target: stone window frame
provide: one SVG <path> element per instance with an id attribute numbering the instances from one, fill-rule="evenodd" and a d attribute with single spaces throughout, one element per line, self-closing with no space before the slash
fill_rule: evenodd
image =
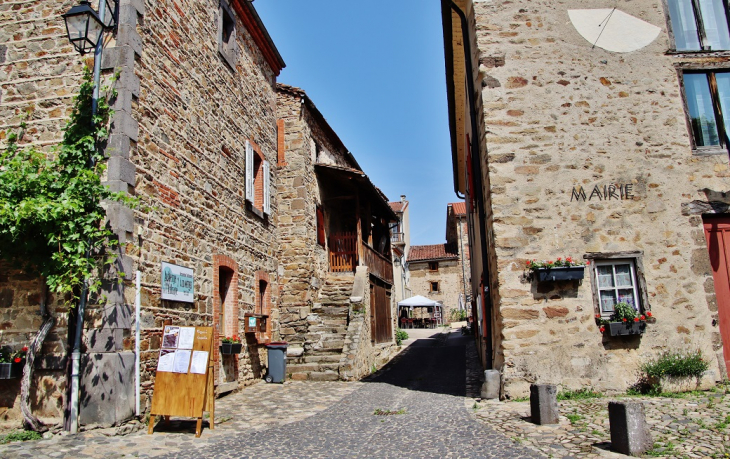
<path id="1" fill-rule="evenodd" d="M 685 117 L 686 126 L 690 141 L 692 153 L 699 156 L 724 154 L 728 154 L 729 149 L 728 140 L 730 133 L 725 131 L 724 120 L 718 113 L 721 113 L 717 91 L 716 83 L 713 84 L 714 78 L 710 79 L 710 87 L 713 105 L 715 112 L 716 120 L 720 135 L 721 145 L 717 146 L 697 146 L 693 132 L 687 96 L 684 83 L 684 73 L 700 73 L 711 74 L 723 72 L 730 72 L 730 68 L 727 63 L 713 63 L 685 62 L 675 64 Z"/>
<path id="2" fill-rule="evenodd" d="M 429 293 L 439 293 L 440 291 L 440 281 L 429 281 L 429 289 L 430 287 Z M 434 291 L 434 287 L 435 285 L 436 289 Z"/>
<path id="3" fill-rule="evenodd" d="M 593 252 L 585 254 L 583 258 L 589 262 L 589 268 L 594 310 L 594 314 L 598 314 L 603 318 L 608 318 L 609 314 L 603 314 L 600 305 L 600 300 L 597 283 L 597 262 L 606 261 L 618 261 L 622 259 L 633 261 L 634 275 L 638 292 L 639 308 L 640 313 L 645 314 L 651 310 L 645 278 L 645 271 L 643 263 L 644 252 L 639 250 L 637 251 L 601 252 Z"/>
<path id="4" fill-rule="evenodd" d="M 669 3 L 672 0 L 662 0 L 663 8 L 665 12 L 665 18 L 667 25 L 667 31 L 669 38 L 671 48 L 669 52 L 670 54 L 679 53 L 677 54 L 714 53 L 722 52 L 730 50 L 717 50 L 705 49 L 706 34 L 704 25 L 702 21 L 702 17 L 698 2 L 698 0 L 691 0 L 699 37 L 700 45 L 702 49 L 698 50 L 676 50 L 676 40 L 670 12 Z M 727 2 L 724 2 L 726 9 L 726 19 L 730 25 L 730 11 L 727 10 Z"/>
<path id="5" fill-rule="evenodd" d="M 237 30 L 237 18 L 230 6 L 226 0 L 219 0 L 217 44 L 218 42 L 218 51 L 230 68 L 235 71 L 238 59 Z"/>

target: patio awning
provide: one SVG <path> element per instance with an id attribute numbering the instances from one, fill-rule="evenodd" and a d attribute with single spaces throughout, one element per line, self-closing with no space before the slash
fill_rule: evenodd
<path id="1" fill-rule="evenodd" d="M 418 295 L 413 297 L 406 299 L 398 303 L 399 307 L 424 307 L 443 306 L 440 302 L 428 299 L 428 298 Z"/>

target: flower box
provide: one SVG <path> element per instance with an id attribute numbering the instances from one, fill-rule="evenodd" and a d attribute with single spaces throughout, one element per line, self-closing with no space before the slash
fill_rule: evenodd
<path id="1" fill-rule="evenodd" d="M 0 363 L 0 379 L 14 379 L 19 377 L 21 366 L 20 364 L 10 363 Z"/>
<path id="2" fill-rule="evenodd" d="M 584 278 L 585 266 L 573 266 L 571 267 L 562 267 L 544 268 L 534 269 L 534 275 L 539 282 L 554 281 L 581 280 Z"/>
<path id="3" fill-rule="evenodd" d="M 220 346 L 220 350 L 221 354 L 226 355 L 236 354 L 240 354 L 242 350 L 242 343 L 222 343 Z"/>
<path id="4" fill-rule="evenodd" d="M 643 334 L 646 326 L 646 321 L 629 321 L 625 322 L 609 322 L 609 330 L 610 336 L 637 335 Z"/>

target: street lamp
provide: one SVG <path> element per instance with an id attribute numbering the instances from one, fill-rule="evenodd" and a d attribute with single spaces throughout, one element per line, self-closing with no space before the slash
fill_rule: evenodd
<path id="1" fill-rule="evenodd" d="M 105 26 L 97 13 L 91 6 L 89 1 L 83 0 L 79 4 L 74 6 L 66 13 L 62 15 L 65 21 L 68 39 L 79 53 L 83 55 L 90 51 L 94 51 L 102 37 Z"/>

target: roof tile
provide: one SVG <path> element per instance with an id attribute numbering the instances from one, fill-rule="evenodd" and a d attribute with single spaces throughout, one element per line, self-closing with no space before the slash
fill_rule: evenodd
<path id="1" fill-rule="evenodd" d="M 410 262 L 446 259 L 458 259 L 458 253 L 455 247 L 448 244 L 438 244 L 434 245 L 411 246 L 409 253 L 408 260 Z"/>

